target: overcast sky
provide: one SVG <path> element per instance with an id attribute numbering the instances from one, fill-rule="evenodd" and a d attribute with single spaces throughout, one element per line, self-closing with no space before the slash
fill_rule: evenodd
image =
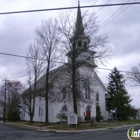
<path id="1" fill-rule="evenodd" d="M 112 69 L 116 66 L 120 70 L 126 71 L 130 71 L 131 67 L 132 67 L 140 63 L 140 56 L 139 58 L 140 50 L 140 20 L 139 16 L 140 10 L 140 5 L 133 5 L 129 6 L 125 6 L 121 8 L 121 6 L 109 7 L 103 7 L 100 11 L 100 8 L 90 8 L 90 10 L 97 12 L 98 19 L 99 21 L 99 25 L 105 25 L 100 27 L 100 33 L 106 33 L 109 38 L 109 44 L 113 49 L 113 54 L 111 59 L 107 61 L 106 66 L 98 66 L 104 68 Z M 55 17 L 58 16 L 58 11 L 47 11 L 45 12 L 28 13 L 18 14 L 4 15 L 0 15 L 0 52 L 16 54 L 21 55 L 25 55 L 28 47 L 30 43 L 34 41 L 35 37 L 35 28 L 40 24 L 42 20 L 46 20 L 51 17 Z M 64 7 L 77 6 L 78 1 L 74 0 L 16 0 L 0 0 L 0 6 L 1 4 L 0 12 L 17 11 L 35 9 L 43 9 L 60 7 Z M 0 78 L 2 79 L 6 78 L 12 80 L 20 80 L 25 84 L 26 74 L 26 64 L 24 58 L 20 58 L 8 56 L 0 55 Z M 81 6 L 87 5 L 98 4 L 112 3 L 127 2 L 134 2 L 137 0 L 81 0 L 80 2 Z M 132 104 L 140 108 L 139 97 L 140 99 L 140 87 L 130 87 L 128 82 L 126 88 L 133 99 Z M 110 71 L 102 70 L 98 70 L 98 74 L 101 79 L 103 83 L 107 83 L 107 77 Z M 113 20 L 105 24 L 103 24 L 112 14 L 118 10 L 115 16 L 116 16 Z M 116 15 L 119 13 L 120 13 L 117 17 Z"/>

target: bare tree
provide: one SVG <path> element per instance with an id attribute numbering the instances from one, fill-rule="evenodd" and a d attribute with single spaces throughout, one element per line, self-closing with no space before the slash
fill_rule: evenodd
<path id="1" fill-rule="evenodd" d="M 127 76 L 128 80 L 132 81 L 132 85 L 135 86 L 140 86 L 140 62 L 138 65 L 131 68 L 131 73 L 128 73 Z"/>
<path id="2" fill-rule="evenodd" d="M 65 14 L 60 16 L 59 25 L 59 30 L 63 36 L 62 41 L 61 40 L 63 49 L 64 47 L 64 52 L 67 54 L 68 58 L 68 63 L 65 63 L 68 69 L 68 74 L 71 79 L 69 80 L 71 81 L 69 86 L 71 90 L 73 102 L 74 110 L 75 113 L 77 113 L 77 106 L 78 100 L 83 100 L 83 98 L 80 94 L 80 81 L 85 81 L 89 78 L 84 79 L 80 78 L 79 68 L 80 68 L 86 65 L 88 67 L 93 71 L 96 66 L 95 62 L 94 61 L 103 63 L 110 54 L 110 50 L 106 46 L 107 40 L 107 36 L 105 35 L 98 35 L 99 27 L 97 23 L 97 18 L 94 13 L 89 14 L 88 15 L 86 11 L 83 15 L 83 17 L 81 14 L 80 5 L 78 5 L 77 17 L 76 19 L 75 17 L 73 22 L 73 17 L 74 17 L 71 13 Z"/>
<path id="3" fill-rule="evenodd" d="M 20 81 L 8 81 L 7 84 L 6 88 L 7 96 L 8 96 L 7 101 L 9 103 L 7 103 L 9 110 L 14 107 L 18 107 L 16 106 L 19 105 L 20 101 L 20 96 L 23 91 L 23 86 Z"/>
<path id="4" fill-rule="evenodd" d="M 60 54 L 59 53 L 59 49 L 60 37 L 61 39 L 60 33 L 57 28 L 58 24 L 56 20 L 55 20 L 50 19 L 46 21 L 42 21 L 41 25 L 36 29 L 37 36 L 37 40 L 38 44 L 40 44 L 42 54 L 45 64 L 46 71 L 45 84 L 45 101 L 46 101 L 45 105 L 46 111 L 45 120 L 46 126 L 49 122 L 48 106 L 49 100 L 49 88 L 53 80 L 54 81 L 56 79 L 57 75 L 55 73 L 55 76 L 50 73 L 57 65 L 56 64 Z"/>
<path id="5" fill-rule="evenodd" d="M 27 53 L 27 62 L 26 60 L 27 64 L 27 69 L 29 76 L 28 83 L 29 87 L 28 91 L 25 91 L 22 96 L 23 103 L 24 105 L 22 106 L 24 106 L 24 110 L 27 111 L 30 116 L 30 120 L 31 124 L 33 122 L 33 118 L 35 106 L 35 98 L 37 95 L 37 81 L 40 77 L 43 71 L 43 63 L 44 63 L 41 53 L 40 47 L 38 43 L 36 41 L 35 43 L 30 45 Z M 26 107 L 27 110 L 25 110 Z"/>
<path id="6" fill-rule="evenodd" d="M 1 86 L 1 90 L 0 101 L 3 105 L 5 109 L 5 112 L 8 112 L 8 119 L 12 117 L 13 116 L 9 116 L 15 111 L 18 111 L 19 113 L 19 105 L 21 101 L 20 97 L 23 91 L 23 87 L 20 81 L 10 81 L 5 80 L 5 83 Z"/>
<path id="7" fill-rule="evenodd" d="M 32 74 L 28 73 L 29 76 L 27 81 L 29 88 L 24 91 L 21 95 L 21 107 L 23 111 L 28 113 L 30 117 L 30 123 L 34 122 L 33 121 L 33 113 L 34 115 L 33 108 L 33 100 L 35 100 L 34 90 L 33 92 L 32 87 L 32 80 L 31 75 Z"/>

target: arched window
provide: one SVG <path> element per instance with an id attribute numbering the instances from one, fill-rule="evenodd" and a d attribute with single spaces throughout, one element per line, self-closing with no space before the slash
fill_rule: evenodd
<path id="1" fill-rule="evenodd" d="M 65 104 L 62 108 L 63 109 L 61 110 L 66 112 L 67 110 L 67 108 Z"/>
<path id="2" fill-rule="evenodd" d="M 78 47 L 81 47 L 81 41 L 78 41 Z"/>
<path id="3" fill-rule="evenodd" d="M 84 48 L 87 48 L 87 44 L 88 43 L 84 42 Z"/>
<path id="4" fill-rule="evenodd" d="M 62 98 L 63 100 L 67 99 L 67 96 L 68 88 L 64 87 L 62 90 Z"/>
<path id="5" fill-rule="evenodd" d="M 99 101 L 99 93 L 97 91 L 96 96 L 96 101 Z"/>
<path id="6" fill-rule="evenodd" d="M 67 99 L 66 98 L 66 89 L 64 89 L 62 95 L 63 93 L 63 100 Z"/>
<path id="7" fill-rule="evenodd" d="M 85 97 L 86 99 L 90 99 L 90 82 L 88 81 L 86 81 L 83 86 L 84 88 L 85 93 Z"/>
<path id="8" fill-rule="evenodd" d="M 90 111 L 91 110 L 91 106 L 89 104 L 86 109 L 86 111 Z"/>

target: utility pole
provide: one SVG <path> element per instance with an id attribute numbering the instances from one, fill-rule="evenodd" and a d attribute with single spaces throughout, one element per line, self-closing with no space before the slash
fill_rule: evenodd
<path id="1" fill-rule="evenodd" d="M 5 118 L 6 106 L 6 80 L 2 80 L 5 81 L 5 86 L 4 99 L 4 109 L 3 107 L 4 120 L 3 120 L 5 124 Z"/>
<path id="2" fill-rule="evenodd" d="M 3 107 L 4 120 L 3 120 L 5 124 L 6 116 L 6 81 L 9 81 L 5 79 L 6 80 L 2 80 L 5 81 L 5 85 L 4 94 L 4 109 Z"/>
<path id="3" fill-rule="evenodd" d="M 116 123 L 117 125 L 117 107 L 115 107 L 115 113 Z"/>

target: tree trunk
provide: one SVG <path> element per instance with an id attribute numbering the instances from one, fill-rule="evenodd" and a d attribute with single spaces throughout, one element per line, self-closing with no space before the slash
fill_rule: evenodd
<path id="1" fill-rule="evenodd" d="M 73 100 L 74 112 L 75 113 L 77 114 L 77 102 L 76 91 L 75 78 L 75 72 L 73 73 L 72 82 L 72 90 L 73 94 L 72 92 L 73 96 Z"/>
<path id="2" fill-rule="evenodd" d="M 45 103 L 46 110 L 45 123 L 45 125 L 48 125 L 49 123 L 49 119 L 48 106 L 48 94 L 49 90 L 48 92 L 49 88 L 48 90 L 49 86 L 49 80 L 48 82 L 49 78 L 48 75 L 49 77 L 49 69 L 47 69 L 46 74 L 46 93 L 45 97 L 46 105 Z"/>
<path id="3" fill-rule="evenodd" d="M 72 91 L 73 99 L 74 113 L 78 114 L 77 113 L 77 98 L 76 93 L 77 95 L 76 90 L 76 75 L 75 62 L 75 51 L 73 52 L 74 54 L 73 53 L 72 64 Z M 74 49 L 75 49 L 75 48 L 74 47 Z"/>
<path id="4" fill-rule="evenodd" d="M 34 83 L 35 81 L 34 85 L 34 89 L 33 98 L 33 102 L 31 111 L 30 122 L 33 123 L 34 112 L 35 108 L 35 104 L 36 92 L 36 86 L 37 80 L 36 79 L 38 78 L 35 77 Z"/>
<path id="5" fill-rule="evenodd" d="M 31 112 L 30 115 L 30 123 L 33 123 L 33 112 Z"/>

